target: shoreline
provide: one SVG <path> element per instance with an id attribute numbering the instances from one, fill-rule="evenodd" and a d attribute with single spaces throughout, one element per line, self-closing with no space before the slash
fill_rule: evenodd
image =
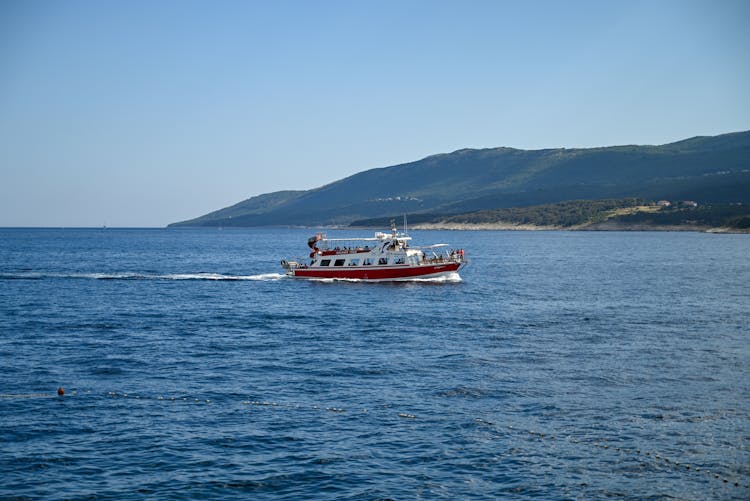
<path id="1" fill-rule="evenodd" d="M 528 224 L 496 223 L 475 224 L 461 223 L 421 223 L 408 226 L 411 230 L 467 231 L 616 231 L 625 232 L 629 231 L 670 232 L 696 232 L 722 234 L 750 234 L 750 229 L 693 225 L 625 225 L 613 223 L 601 223 L 565 227 L 552 225 L 547 226 Z M 274 228 L 319 230 L 323 227 L 328 230 L 369 230 L 380 231 L 384 228 L 377 226 L 358 226 L 336 225 L 315 226 L 293 225 L 269 225 L 267 226 L 176 226 L 154 227 L 109 227 L 105 229 L 98 227 L 0 227 L 3 230 L 81 230 L 104 231 L 139 230 L 209 230 L 213 231 Z"/>
<path id="2" fill-rule="evenodd" d="M 529 224 L 499 223 L 472 224 L 466 223 L 424 223 L 411 225 L 410 228 L 416 230 L 439 230 L 462 231 L 647 231 L 670 232 L 696 232 L 722 234 L 750 234 L 750 229 L 745 229 L 696 225 L 666 225 L 662 226 L 638 224 L 634 225 L 626 225 L 608 222 L 565 227 L 555 225 L 545 226 Z"/>

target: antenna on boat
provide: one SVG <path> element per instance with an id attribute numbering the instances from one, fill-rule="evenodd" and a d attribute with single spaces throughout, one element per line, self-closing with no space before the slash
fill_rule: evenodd
<path id="1" fill-rule="evenodd" d="M 403 218 L 403 223 L 404 235 L 406 236 L 408 235 L 407 226 L 407 215 L 408 214 L 404 213 Z"/>

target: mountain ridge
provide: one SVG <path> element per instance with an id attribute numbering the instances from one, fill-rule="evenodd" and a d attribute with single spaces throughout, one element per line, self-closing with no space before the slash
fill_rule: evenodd
<path id="1" fill-rule="evenodd" d="M 439 153 L 411 162 L 366 170 L 310 190 L 287 190 L 263 194 L 190 220 L 174 223 L 168 226 L 307 226 L 344 225 L 356 220 L 407 213 L 459 214 L 472 211 L 562 202 L 568 200 L 628 198 L 659 199 L 697 199 L 702 202 L 727 203 L 750 203 L 750 130 L 713 136 L 697 136 L 662 145 L 624 145 L 588 148 L 554 148 L 527 150 L 505 147 L 475 149 L 465 148 L 449 153 Z"/>

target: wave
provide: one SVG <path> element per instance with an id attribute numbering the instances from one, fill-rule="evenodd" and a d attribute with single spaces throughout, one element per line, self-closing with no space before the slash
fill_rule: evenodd
<path id="1" fill-rule="evenodd" d="M 181 280 L 185 281 L 194 280 L 223 281 L 273 281 L 289 278 L 285 275 L 278 273 L 267 273 L 252 275 L 234 275 L 204 272 L 194 273 L 178 273 L 164 274 L 131 272 L 87 273 L 41 272 L 25 272 L 13 273 L 0 273 L 0 280 L 32 280 L 55 279 L 80 279 L 103 280 Z M 402 282 L 419 283 L 457 283 L 463 281 L 457 272 L 446 275 L 435 277 L 411 277 L 393 280 L 383 280 L 384 283 Z M 325 283 L 342 282 L 371 282 L 367 280 L 342 278 L 311 278 L 310 281 Z"/>
<path id="2" fill-rule="evenodd" d="M 210 273 L 198 273 L 196 274 L 182 274 L 160 275 L 159 278 L 170 280 L 214 280 L 261 281 L 268 281 L 286 278 L 285 274 L 273 273 L 269 273 L 254 275 L 229 275 Z"/>
<path id="3" fill-rule="evenodd" d="M 448 274 L 436 277 L 410 277 L 394 279 L 380 280 L 369 280 L 349 278 L 305 278 L 309 281 L 323 283 L 345 282 L 360 283 L 358 282 L 368 283 L 372 282 L 385 283 L 402 283 L 407 282 L 411 283 L 415 282 L 422 283 L 458 283 L 463 281 L 458 272 Z"/>
<path id="4" fill-rule="evenodd" d="M 428 278 L 415 278 L 410 281 L 420 282 L 443 283 L 455 283 L 462 282 L 462 279 L 458 273 L 454 272 L 449 274 L 438 277 Z"/>
<path id="5" fill-rule="evenodd" d="M 59 273 L 21 272 L 19 273 L 0 273 L 0 280 L 30 280 L 53 279 L 83 279 L 106 280 L 201 280 L 224 281 L 271 281 L 286 278 L 284 274 L 274 273 L 268 273 L 253 275 L 232 275 L 213 273 L 186 273 L 164 274 L 155 274 L 128 272 L 102 273 Z"/>

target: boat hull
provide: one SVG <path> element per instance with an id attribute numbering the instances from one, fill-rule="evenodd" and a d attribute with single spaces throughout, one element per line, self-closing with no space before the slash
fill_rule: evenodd
<path id="1" fill-rule="evenodd" d="M 289 275 L 296 278 L 315 279 L 328 279 L 378 281 L 393 281 L 429 278 L 436 278 L 452 274 L 458 271 L 464 263 L 458 262 L 446 262 L 442 263 L 415 266 L 367 267 L 326 269 L 312 268 L 300 268 L 289 271 Z"/>

